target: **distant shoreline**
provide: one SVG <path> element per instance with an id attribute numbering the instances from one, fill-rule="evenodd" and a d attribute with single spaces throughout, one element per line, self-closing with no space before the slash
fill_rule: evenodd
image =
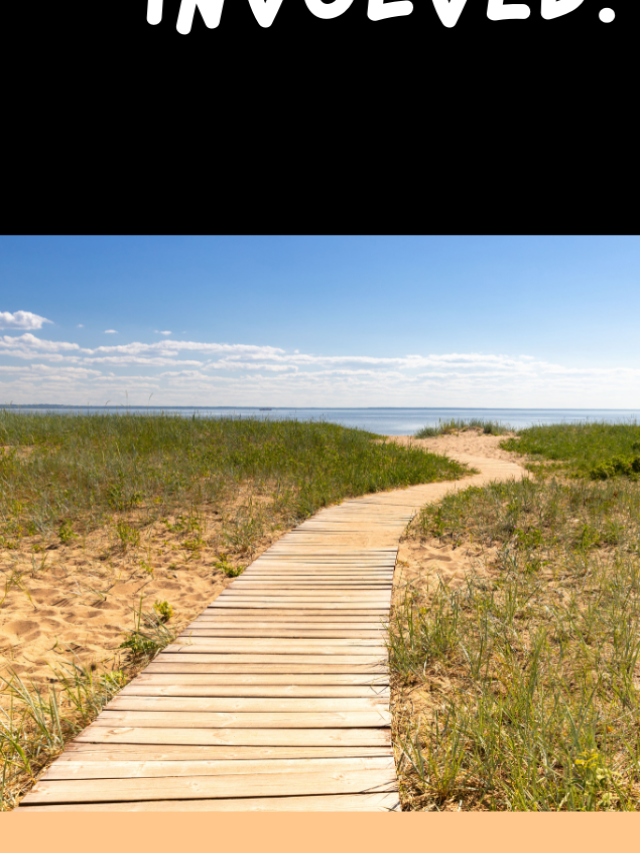
<path id="1" fill-rule="evenodd" d="M 151 409 L 160 411 L 171 410 L 226 410 L 281 411 L 428 411 L 440 412 L 442 411 L 525 412 L 619 412 L 640 413 L 640 408 L 621 409 L 617 408 L 560 407 L 463 407 L 447 406 L 443 407 L 369 406 L 332 407 L 328 406 L 273 406 L 269 407 L 244 405 L 230 406 L 166 405 L 162 406 L 150 405 L 117 404 L 103 405 L 81 404 L 27 403 L 0 403 L 1 409 L 18 408 L 79 409 L 94 409 L 127 408 L 137 410 Z"/>
<path id="2" fill-rule="evenodd" d="M 224 406 L 175 406 L 116 404 L 105 405 L 17 404 L 0 404 L 0 417 L 23 416 L 44 417 L 48 415 L 57 417 L 124 416 L 219 418 L 245 418 L 328 422 L 347 428 L 360 429 L 379 435 L 414 435 L 425 427 L 435 427 L 453 421 L 484 421 L 515 430 L 536 426 L 563 423 L 597 422 L 618 423 L 640 422 L 640 409 L 537 408 L 439 407 L 344 407 Z"/>

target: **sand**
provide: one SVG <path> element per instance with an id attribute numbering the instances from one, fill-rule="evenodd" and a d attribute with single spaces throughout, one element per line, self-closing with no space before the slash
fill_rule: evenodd
<path id="1" fill-rule="evenodd" d="M 117 514 L 104 527 L 67 543 L 41 544 L 42 551 L 33 551 L 34 539 L 24 540 L 17 550 L 0 549 L 0 676 L 8 678 L 13 671 L 27 682 L 43 686 L 56 680 L 51 667 L 70 660 L 100 670 L 115 668 L 127 663 L 127 652 L 118 648 L 134 625 L 134 613 L 142 601 L 143 611 L 152 611 L 155 601 L 167 601 L 174 610 L 166 627 L 179 629 L 193 620 L 232 580 L 215 567 L 221 553 L 228 552 L 222 539 L 223 517 L 219 511 L 209 508 L 198 513 L 204 547 L 194 551 L 184 546 L 197 535 L 180 529 L 180 518 L 176 514 L 141 529 L 140 544 L 124 552 L 116 531 Z M 232 565 L 245 566 L 282 535 L 285 530 L 267 530 L 251 555 L 233 554 L 228 559 Z M 0 706 L 7 702 L 0 683 Z M 135 513 L 130 513 L 127 522 L 136 522 Z M 245 496 L 236 496 L 238 504 Z"/>
<path id="2" fill-rule="evenodd" d="M 208 545 L 195 553 L 184 548 L 186 535 L 171 529 L 178 519 L 174 515 L 143 530 L 140 545 L 123 552 L 115 531 L 116 517 L 107 527 L 65 544 L 59 543 L 44 551 L 33 552 L 33 543 L 21 545 L 19 550 L 0 550 L 0 602 L 7 591 L 0 609 L 0 675 L 8 677 L 12 671 L 40 686 L 55 680 L 51 667 L 67 659 L 108 669 L 126 660 L 126 652 L 118 650 L 121 642 L 134 626 L 134 612 L 143 596 L 143 609 L 151 610 L 155 601 L 169 601 L 175 612 L 168 625 L 179 629 L 193 620 L 232 581 L 214 567 L 219 554 L 220 514 L 212 510 L 201 514 L 202 536 Z M 450 491 L 525 473 L 513 455 L 499 449 L 500 437 L 468 432 L 419 440 L 406 436 L 388 437 L 390 441 L 421 446 L 481 469 L 481 474 L 458 481 L 418 487 L 429 501 L 438 500 Z M 399 556 L 398 590 L 410 577 L 439 574 L 450 581 L 461 581 L 474 562 L 473 548 L 460 549 L 412 539 L 401 542 Z M 252 556 L 253 560 L 287 531 L 275 529 L 267 532 Z"/>
<path id="3" fill-rule="evenodd" d="M 491 563 L 492 549 L 482 548 L 469 544 L 460 548 L 434 540 L 424 540 L 410 536 L 401 541 L 398 554 L 398 568 L 395 579 L 395 599 L 404 594 L 405 585 L 409 582 L 421 586 L 427 584 L 431 589 L 439 579 L 451 586 L 462 585 L 469 572 L 481 577 L 487 574 L 487 565 Z M 486 435 L 476 430 L 468 430 L 463 432 L 423 439 L 416 439 L 410 436 L 389 436 L 389 440 L 405 445 L 412 444 L 467 464 L 479 470 L 481 474 L 458 481 L 454 484 L 436 484 L 443 487 L 441 497 L 444 493 L 475 485 L 484 485 L 491 481 L 530 476 L 522 464 L 524 459 L 499 447 L 505 436 Z"/>

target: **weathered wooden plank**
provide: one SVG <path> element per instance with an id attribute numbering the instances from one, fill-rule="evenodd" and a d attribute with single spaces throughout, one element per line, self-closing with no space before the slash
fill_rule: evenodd
<path id="1" fill-rule="evenodd" d="M 342 629 L 326 630 L 316 630 L 302 627 L 297 630 L 265 628 L 255 629 L 246 627 L 234 628 L 219 628 L 213 627 L 190 627 L 179 638 L 196 637 L 244 638 L 285 638 L 322 639 L 334 641 L 339 639 L 348 641 L 340 645 L 353 645 L 354 640 L 373 640 L 385 634 L 382 630 L 346 630 Z"/>
<path id="2" fill-rule="evenodd" d="M 311 611 L 312 613 L 325 611 L 340 612 L 345 611 L 354 615 L 361 613 L 384 616 L 388 614 L 388 608 L 380 606 L 376 603 L 362 602 L 360 608 L 356 602 L 326 601 L 297 601 L 293 599 L 288 600 L 284 599 L 258 600 L 245 598 L 229 599 L 231 598 L 222 599 L 218 598 L 207 608 L 214 610 L 220 609 L 257 610 L 275 610 L 284 614 L 288 608 L 296 612 Z"/>
<path id="3" fill-rule="evenodd" d="M 385 607 L 354 607 L 348 603 L 343 606 L 332 604 L 314 604 L 306 607 L 291 604 L 286 607 L 280 604 L 265 604 L 259 605 L 229 600 L 217 605 L 218 598 L 206 609 L 207 616 L 228 609 L 234 611 L 228 615 L 234 618 L 238 616 L 249 616 L 255 619 L 258 615 L 261 619 L 270 616 L 284 616 L 288 618 L 302 620 L 310 616 L 330 616 L 335 613 L 341 619 L 345 616 L 353 616 L 387 620 L 389 619 L 389 609 Z"/>
<path id="4" fill-rule="evenodd" d="M 235 580 L 248 576 L 262 574 L 280 574 L 284 575 L 297 574 L 312 577 L 321 577 L 325 575 L 329 577 L 352 577 L 357 578 L 362 577 L 387 578 L 394 573 L 395 566 L 365 566 L 361 564 L 350 566 L 346 564 L 335 563 L 328 565 L 294 562 L 287 564 L 267 560 L 264 564 L 253 563 Z"/>
<path id="5" fill-rule="evenodd" d="M 53 803 L 57 804 L 82 802 L 89 803 L 115 801 L 123 802 L 131 800 L 254 797 L 268 794 L 272 796 L 299 796 L 390 791 L 398 790 L 395 769 L 379 769 L 327 772 L 268 774 L 268 780 L 262 773 L 255 776 L 245 775 L 145 778 L 143 783 L 138 779 L 95 779 L 39 781 L 23 801 L 23 805 Z"/>
<path id="6" fill-rule="evenodd" d="M 341 516 L 326 516 L 318 515 L 303 522 L 290 533 L 313 531 L 313 532 L 332 530 L 352 529 L 358 532 L 368 525 L 396 529 L 406 526 L 406 514 L 390 515 L 383 513 L 372 514 L 359 518 L 357 513 L 353 513 L 350 518 L 348 514 Z"/>
<path id="7" fill-rule="evenodd" d="M 297 575 L 291 578 L 268 575 L 263 578 L 239 578 L 230 589 L 283 589 L 291 589 L 311 591 L 316 590 L 324 592 L 334 591 L 355 593 L 360 592 L 385 592 L 392 587 L 391 579 L 375 582 L 368 578 L 358 582 L 344 578 L 339 580 L 324 580 L 320 581 Z"/>
<path id="8" fill-rule="evenodd" d="M 286 568 L 300 566 L 304 567 L 333 569 L 337 567 L 345 567 L 349 570 L 357 570 L 366 569 L 386 571 L 395 567 L 396 563 L 396 554 L 381 558 L 353 557 L 344 557 L 340 558 L 334 557 L 313 556 L 313 549 L 309 549 L 308 556 L 288 556 L 284 555 L 276 556 L 271 556 L 267 553 L 257 559 L 246 568 L 253 570 L 265 566 L 277 567 L 281 566 Z"/>
<path id="9" fill-rule="evenodd" d="M 370 573 L 351 574 L 343 571 L 331 574 L 316 572 L 311 573 L 298 570 L 262 570 L 254 572 L 246 571 L 233 582 L 233 587 L 243 586 L 249 583 L 261 583 L 278 581 L 283 583 L 294 582 L 322 586 L 335 586 L 342 587 L 346 585 L 352 585 L 358 588 L 369 585 L 379 588 L 380 586 L 391 585 L 393 581 L 393 577 L 391 573 L 380 574 L 374 575 Z"/>
<path id="10" fill-rule="evenodd" d="M 330 575 L 359 576 L 387 576 L 395 571 L 395 563 L 366 563 L 361 561 L 349 563 L 335 561 L 331 563 L 318 561 L 284 560 L 263 560 L 250 564 L 239 577 L 249 574 L 254 574 L 267 572 L 282 573 L 296 573 L 314 575 L 325 573 Z"/>
<path id="11" fill-rule="evenodd" d="M 372 560 L 356 556 L 352 559 L 332 557 L 327 557 L 320 555 L 314 557 L 313 552 L 317 551 L 318 546 L 309 547 L 305 545 L 307 558 L 300 554 L 291 554 L 269 555 L 265 554 L 249 566 L 253 568 L 272 566 L 292 567 L 301 566 L 313 568 L 327 568 L 346 567 L 356 569 L 374 569 L 386 570 L 394 568 L 398 559 L 395 553 L 389 557 Z"/>
<path id="12" fill-rule="evenodd" d="M 196 620 L 182 630 L 186 633 L 190 631 L 291 631 L 295 633 L 311 631 L 317 632 L 319 636 L 326 636 L 326 632 L 334 631 L 345 632 L 346 637 L 355 636 L 360 632 L 382 638 L 388 635 L 388 624 L 375 618 L 369 622 L 357 621 L 350 623 L 345 623 L 338 619 L 326 618 L 322 620 L 318 619 L 308 622 L 294 620 L 290 622 L 282 617 L 270 619 L 260 616 L 237 619 L 231 614 L 223 612 L 222 617 L 218 619 Z"/>
<path id="13" fill-rule="evenodd" d="M 56 759 L 56 764 L 65 761 L 99 762 L 112 761 L 134 761 L 149 762 L 153 761 L 178 762 L 211 760 L 222 761 L 273 760 L 319 758 L 385 757 L 393 759 L 393 751 L 391 745 L 365 746 L 290 746 L 202 745 L 102 743 L 72 741 L 66 748 L 63 754 Z"/>
<path id="14" fill-rule="evenodd" d="M 255 571 L 267 568 L 272 570 L 279 569 L 287 570 L 294 569 L 307 570 L 344 571 L 365 572 L 363 571 L 383 572 L 394 571 L 396 564 L 396 556 L 385 559 L 367 559 L 363 558 L 345 559 L 314 558 L 311 556 L 307 558 L 297 557 L 293 558 L 281 557 L 276 558 L 265 555 L 246 567 L 245 571 Z"/>
<path id="15" fill-rule="evenodd" d="M 378 575 L 385 576 L 395 571 L 396 566 L 395 559 L 384 562 L 348 561 L 333 561 L 290 559 L 262 559 L 256 561 L 245 568 L 244 572 L 249 572 L 253 573 L 269 571 L 286 573 L 293 572 L 316 574 L 327 572 L 331 574 Z"/>
<path id="16" fill-rule="evenodd" d="M 386 566 L 395 562 L 397 558 L 397 550 L 383 553 L 371 552 L 360 552 L 349 550 L 347 546 L 343 545 L 338 552 L 331 552 L 318 545 L 312 549 L 299 547 L 289 549 L 285 551 L 273 546 L 266 552 L 256 558 L 253 564 L 261 564 L 267 562 L 292 562 L 330 564 L 334 563 L 347 564 L 382 565 Z"/>
<path id="17" fill-rule="evenodd" d="M 269 575 L 262 578 L 253 577 L 245 579 L 228 587 L 224 593 L 228 593 L 234 590 L 236 594 L 250 595 L 262 594 L 262 590 L 271 595 L 279 590 L 284 594 L 303 596 L 313 594 L 334 596 L 338 593 L 345 596 L 352 597 L 360 595 L 379 596 L 387 594 L 392 588 L 392 579 L 375 582 L 370 579 L 359 581 L 344 579 L 338 579 L 331 581 L 324 579 L 320 582 L 313 579 L 296 576 L 290 578 Z"/>
<path id="18" fill-rule="evenodd" d="M 378 614 L 363 614 L 359 616 L 352 614 L 344 616 L 342 612 L 338 613 L 326 612 L 321 615 L 316 614 L 308 616 L 303 615 L 304 611 L 292 611 L 289 618 L 283 614 L 275 614 L 271 611 L 256 612 L 252 610 L 250 614 L 225 611 L 218 609 L 195 619 L 184 628 L 192 626 L 239 627 L 290 627 L 295 630 L 304 627 L 319 629 L 336 627 L 353 630 L 366 630 L 377 629 L 387 626 L 390 621 L 389 613 L 385 616 Z"/>
<path id="19" fill-rule="evenodd" d="M 259 572 L 299 572 L 303 574 L 318 574 L 323 571 L 333 575 L 360 575 L 369 574 L 375 576 L 380 575 L 385 576 L 395 571 L 395 562 L 391 561 L 384 563 L 366 563 L 361 560 L 350 562 L 340 562 L 336 560 L 329 562 L 318 560 L 257 560 L 246 568 L 240 577 L 247 573 L 257 574 Z"/>
<path id="20" fill-rule="evenodd" d="M 393 756 L 374 756 L 369 757 L 321 758 L 255 760 L 198 760 L 176 761 L 139 761 L 123 760 L 83 761 L 80 756 L 74 761 L 54 762 L 48 770 L 40 777 L 41 781 L 92 779 L 113 779 L 185 776 L 191 777 L 202 776 L 275 774 L 377 770 L 396 770 Z"/>
<path id="21" fill-rule="evenodd" d="M 395 554 L 398 549 L 391 547 L 364 548 L 357 546 L 350 546 L 344 550 L 344 548 L 336 549 L 331 543 L 326 543 L 316 550 L 316 556 L 320 555 L 325 556 L 329 555 L 337 557 L 352 556 L 359 556 L 371 554 Z M 306 551 L 300 552 L 296 543 L 288 540 L 289 534 L 285 533 L 277 542 L 274 542 L 267 553 L 274 554 L 284 551 L 291 554 L 298 553 L 306 554 Z"/>
<path id="22" fill-rule="evenodd" d="M 302 664 L 293 662 L 289 659 L 285 665 L 281 663 L 266 663 L 259 661 L 238 663 L 218 662 L 221 656 L 209 655 L 199 655 L 175 654 L 164 656 L 160 655 L 144 670 L 150 673 L 223 674 L 286 674 L 294 677 L 289 680 L 297 680 L 300 675 L 322 675 L 328 677 L 333 677 L 338 674 L 366 674 L 372 676 L 388 675 L 388 666 L 379 663 L 371 664 L 365 663 L 335 664 L 330 657 L 325 657 L 322 663 L 313 664 L 307 663 Z"/>
<path id="23" fill-rule="evenodd" d="M 311 578 L 321 578 L 325 576 L 332 578 L 353 578 L 357 580 L 361 578 L 369 578 L 386 580 L 395 573 L 394 566 L 383 567 L 379 566 L 349 566 L 336 563 L 332 566 L 313 565 L 305 565 L 298 563 L 292 563 L 286 566 L 281 563 L 265 563 L 259 566 L 254 563 L 244 570 L 235 580 L 260 575 L 298 575 Z"/>
<path id="24" fill-rule="evenodd" d="M 195 620 L 183 629 L 184 633 L 191 631 L 221 630 L 226 631 L 238 630 L 261 631 L 314 631 L 318 632 L 337 631 L 350 632 L 346 636 L 355 636 L 359 632 L 374 633 L 375 636 L 383 636 L 387 631 L 387 623 L 383 623 L 375 618 L 368 622 L 343 623 L 338 617 L 332 620 L 327 618 L 322 622 L 289 621 L 283 618 L 269 620 L 258 617 L 253 619 L 236 620 L 233 615 L 225 613 L 222 619 Z M 318 636 L 326 636 L 325 632 Z"/>
<path id="25" fill-rule="evenodd" d="M 354 687 L 369 689 L 382 689 L 388 687 L 389 681 L 388 675 L 352 674 L 310 674 L 302 673 L 294 675 L 288 674 L 271 674 L 262 672 L 257 674 L 242 674 L 228 673 L 222 674 L 174 673 L 154 673 L 150 668 L 151 664 L 127 686 L 134 684 L 195 685 L 203 685 L 219 687 L 248 687 L 252 686 L 263 687 L 284 687 L 291 689 L 320 686 L 344 687 L 350 689 Z"/>
<path id="26" fill-rule="evenodd" d="M 260 558 L 249 565 L 244 570 L 254 572 L 262 570 L 303 571 L 319 572 L 320 571 L 365 573 L 369 572 L 386 574 L 393 571 L 396 566 L 395 555 L 392 559 L 375 561 L 362 559 L 346 560 L 341 560 L 289 558 Z"/>
<path id="27" fill-rule="evenodd" d="M 324 654 L 320 651 L 314 653 L 288 654 L 281 653 L 261 654 L 254 652 L 247 652 L 243 654 L 208 652 L 198 646 L 177 645 L 169 647 L 155 659 L 162 662 L 172 658 L 177 657 L 181 662 L 208 663 L 231 664 L 278 664 L 285 667 L 294 664 L 349 665 L 355 666 L 355 671 L 360 671 L 363 666 L 378 666 L 382 664 L 381 655 L 369 650 L 362 654 L 354 654 L 352 650 L 340 649 L 345 654 Z"/>
<path id="28" fill-rule="evenodd" d="M 244 591 L 241 595 L 225 596 L 221 595 L 208 605 L 207 612 L 215 612 L 221 608 L 228 607 L 247 610 L 265 608 L 285 611 L 290 610 L 303 613 L 309 610 L 318 612 L 329 611 L 350 611 L 355 615 L 365 612 L 374 615 L 388 615 L 391 598 L 390 593 L 373 598 L 363 598 L 357 597 L 345 600 L 341 595 L 330 594 L 326 595 L 307 595 L 293 594 L 289 596 L 274 594 L 260 594 Z"/>
<path id="29" fill-rule="evenodd" d="M 28 806 L 21 804 L 20 808 L 26 812 L 45 811 L 79 811 L 176 812 L 209 811 L 275 812 L 282 811 L 306 812 L 325 811 L 331 812 L 378 811 L 398 811 L 400 805 L 397 793 L 343 795 L 272 797 L 229 799 L 175 800 L 143 801 L 120 803 L 101 803 L 42 806 L 38 805 Z"/>
<path id="30" fill-rule="evenodd" d="M 272 554 L 270 550 L 250 565 L 268 565 L 280 563 L 288 565 L 306 564 L 321 566 L 351 566 L 356 567 L 361 566 L 377 568 L 389 568 L 397 563 L 397 552 L 376 558 L 360 554 L 347 555 L 339 556 L 335 554 L 325 554 L 320 552 L 320 547 L 317 543 L 311 549 L 305 544 L 297 547 L 297 553 L 281 551 Z M 339 543 L 341 548 L 346 549 L 345 543 Z"/>
<path id="31" fill-rule="evenodd" d="M 326 613 L 322 615 L 305 615 L 293 612 L 286 616 L 270 612 L 256 613 L 252 610 L 250 615 L 234 612 L 217 611 L 206 613 L 196 618 L 190 625 L 207 624 L 234 627 L 239 627 L 243 625 L 259 627 L 280 626 L 291 626 L 295 628 L 305 626 L 322 628 L 326 626 L 329 628 L 338 627 L 350 628 L 355 630 L 386 626 L 389 622 L 389 615 L 384 616 L 376 615 L 350 615 Z"/>
<path id="32" fill-rule="evenodd" d="M 385 567 L 395 563 L 397 559 L 397 551 L 376 557 L 372 555 L 353 553 L 346 554 L 347 543 L 336 543 L 343 553 L 334 553 L 324 552 L 317 542 L 311 549 L 308 545 L 299 542 L 294 550 L 280 551 L 273 546 L 270 550 L 257 559 L 256 563 L 261 564 L 272 562 L 283 562 L 287 563 L 306 562 L 316 564 L 332 564 L 377 565 Z"/>
<path id="33" fill-rule="evenodd" d="M 391 601 L 391 590 L 373 591 L 359 591 L 353 592 L 339 591 L 335 592 L 316 590 L 290 590 L 277 587 L 273 589 L 254 590 L 230 587 L 221 593 L 216 601 L 223 601 L 235 598 L 244 600 L 276 602 L 277 601 L 310 603 L 308 602 L 363 602 L 368 604 L 374 602 L 380 607 Z"/>
<path id="34" fill-rule="evenodd" d="M 189 626 L 176 638 L 176 642 L 186 642 L 188 637 L 193 640 L 197 638 L 204 640 L 208 637 L 221 645 L 237 650 L 254 647 L 266 651 L 270 648 L 279 649 L 285 645 L 292 646 L 291 642 L 287 643 L 287 637 L 297 638 L 300 642 L 295 644 L 298 651 L 317 648 L 323 645 L 342 646 L 356 645 L 374 647 L 384 646 L 388 632 L 381 627 L 371 627 L 364 629 L 341 628 L 333 629 L 299 623 L 285 628 L 280 626 L 255 628 L 249 623 L 235 628 L 226 627 L 223 623 L 200 623 Z M 238 643 L 225 642 L 225 636 L 237 637 Z M 265 642 L 259 646 L 255 645 L 261 637 Z M 336 633 L 335 642 L 331 641 L 330 634 Z M 310 631 L 316 634 L 307 637 L 303 635 Z M 269 640 L 269 632 L 275 633 Z"/>
<path id="35" fill-rule="evenodd" d="M 137 695 L 131 692 L 121 692 L 106 705 L 104 711 L 181 711 L 231 713 L 268 713 L 277 712 L 292 713 L 361 712 L 379 708 L 388 710 L 389 705 L 387 697 L 362 698 L 319 698 L 307 699 L 285 698 L 216 698 L 148 696 Z"/>
<path id="36" fill-rule="evenodd" d="M 320 685 L 206 685 L 180 684 L 176 676 L 176 683 L 162 684 L 151 682 L 140 683 L 137 679 L 122 689 L 117 696 L 168 696 L 225 698 L 237 697 L 245 699 L 254 698 L 279 698 L 283 699 L 306 698 L 342 699 L 355 698 L 378 699 L 388 704 L 390 696 L 388 689 L 374 688 L 367 686 Z"/>
<path id="37" fill-rule="evenodd" d="M 390 746 L 390 730 L 386 728 L 295 729 L 262 728 L 258 729 L 161 727 L 129 726 L 99 726 L 93 723 L 76 737 L 76 742 L 106 743 L 202 745 L 207 746 L 219 745 L 234 746 L 282 746 L 286 747 L 305 746 L 346 746 Z"/>
<path id="38" fill-rule="evenodd" d="M 251 585 L 280 584 L 284 590 L 290 585 L 324 589 L 329 588 L 347 589 L 352 588 L 356 590 L 370 588 L 374 591 L 392 586 L 393 580 L 392 576 L 381 576 L 373 577 L 369 575 L 353 576 L 349 577 L 342 574 L 337 574 L 333 576 L 304 574 L 299 572 L 276 573 L 262 572 L 238 577 L 230 588 L 243 588 Z"/>
<path id="39" fill-rule="evenodd" d="M 343 507 L 339 507 L 344 512 L 328 513 L 319 512 L 302 523 L 295 529 L 300 530 L 310 529 L 315 526 L 347 526 L 363 528 L 370 525 L 381 526 L 401 526 L 406 523 L 408 514 L 406 511 L 390 512 L 380 509 L 376 510 L 372 508 L 365 510 L 363 506 L 350 511 Z"/>
<path id="40" fill-rule="evenodd" d="M 103 710 L 94 722 L 93 726 L 119 727 L 130 726 L 137 728 L 165 728 L 170 727 L 185 728 L 262 729 L 302 729 L 373 728 L 390 725 L 391 717 L 390 712 L 381 707 L 367 711 L 321 712 L 308 713 L 304 712 L 292 713 L 279 712 L 259 713 L 244 712 L 238 713 L 174 711 L 121 711 Z"/>
<path id="41" fill-rule="evenodd" d="M 273 592 L 266 590 L 255 591 L 243 590 L 236 590 L 220 596 L 216 601 L 236 607 L 243 607 L 247 605 L 266 603 L 270 605 L 298 605 L 311 608 L 315 607 L 319 604 L 340 604 L 352 607 L 370 607 L 382 609 L 391 604 L 391 591 L 380 594 L 363 593 L 353 594 L 309 591 L 301 592 L 297 590 L 273 590 Z"/>
<path id="42" fill-rule="evenodd" d="M 252 617 L 244 616 L 238 618 L 234 612 L 220 611 L 220 618 L 210 617 L 195 620 L 183 628 L 185 632 L 189 630 L 232 630 L 236 629 L 259 630 L 283 630 L 302 631 L 309 630 L 318 631 L 339 630 L 355 632 L 360 631 L 372 631 L 383 635 L 388 631 L 389 620 L 382 619 L 377 616 L 359 618 L 354 618 L 352 622 L 345 622 L 337 613 L 333 618 L 328 613 L 324 618 L 316 617 L 308 620 L 300 619 L 293 619 L 289 620 L 282 616 L 271 617 L 268 613 L 255 613 Z"/>
<path id="43" fill-rule="evenodd" d="M 181 635 L 172 645 L 165 648 L 167 652 L 175 648 L 189 645 L 203 650 L 238 653 L 254 652 L 265 654 L 287 654 L 295 648 L 297 653 L 367 655 L 378 654 L 386 649 L 384 642 L 377 639 L 351 639 L 337 638 L 331 641 L 326 638 L 298 638 L 293 645 L 288 638 L 265 638 L 235 637 L 231 643 L 226 637 L 200 636 L 191 632 Z"/>
<path id="44" fill-rule="evenodd" d="M 253 579 L 287 578 L 304 580 L 311 582 L 323 581 L 345 583 L 391 583 L 395 573 L 392 569 L 381 571 L 350 570 L 344 567 L 336 568 L 332 570 L 321 568 L 316 569 L 299 567 L 283 568 L 264 567 L 247 569 L 233 581 L 234 585 L 238 582 Z"/>
<path id="45" fill-rule="evenodd" d="M 385 555 L 397 553 L 397 547 L 373 548 L 350 547 L 337 549 L 331 545 L 323 545 L 314 550 L 315 557 L 324 556 L 334 556 L 341 559 L 346 556 L 350 556 L 355 557 L 381 554 Z M 288 533 L 279 540 L 273 544 L 265 554 L 261 555 L 260 559 L 264 559 L 267 553 L 271 555 L 278 554 L 284 551 L 291 556 L 306 556 L 309 552 L 305 550 L 300 551 L 296 543 L 287 542 Z"/>
<path id="46" fill-rule="evenodd" d="M 375 571 L 386 571 L 393 570 L 396 565 L 396 554 L 390 557 L 377 559 L 368 559 L 363 557 L 345 558 L 314 557 L 310 550 L 309 556 L 305 557 L 269 556 L 265 554 L 257 559 L 247 567 L 247 571 L 254 571 L 259 568 L 270 567 L 294 568 L 299 567 L 314 569 L 320 568 L 329 570 L 342 569 L 357 571 L 365 569 Z"/>
<path id="47" fill-rule="evenodd" d="M 282 591 L 277 589 L 272 592 L 265 590 L 255 591 L 243 590 L 237 590 L 232 593 L 221 595 L 216 600 L 217 608 L 228 606 L 238 609 L 259 607 L 266 605 L 271 608 L 285 608 L 289 607 L 296 610 L 315 609 L 375 609 L 383 612 L 387 611 L 391 603 L 391 591 L 374 595 L 369 593 L 352 595 L 330 592 L 301 592 L 297 590 Z"/>
<path id="48" fill-rule="evenodd" d="M 342 621 L 338 618 L 317 619 L 313 621 L 289 621 L 282 617 L 275 618 L 245 617 L 238 619 L 231 614 L 224 613 L 218 618 L 208 618 L 196 619 L 183 629 L 186 630 L 256 630 L 329 631 L 333 630 L 348 631 L 355 635 L 358 631 L 373 632 L 377 634 L 385 634 L 387 624 L 375 618 L 369 621 L 355 620 L 351 623 Z"/>
<path id="49" fill-rule="evenodd" d="M 281 582 L 281 588 L 283 593 L 289 589 L 289 582 L 302 582 L 307 594 L 316 588 L 319 593 L 326 593 L 334 587 L 346 595 L 366 594 L 371 595 L 380 594 L 391 588 L 392 579 L 381 577 L 376 585 L 370 577 L 356 581 L 342 576 L 333 579 L 322 577 L 324 583 L 318 583 L 315 577 L 298 575 L 291 575 L 287 577 L 283 575 L 275 576 L 267 574 L 261 576 L 256 575 L 244 578 L 226 588 L 220 595 L 227 594 L 234 590 L 241 590 L 255 586 L 262 586 L 269 581 L 273 587 L 273 580 Z M 355 588 L 350 591 L 347 587 L 350 582 Z M 372 589 L 367 589 L 368 584 Z"/>

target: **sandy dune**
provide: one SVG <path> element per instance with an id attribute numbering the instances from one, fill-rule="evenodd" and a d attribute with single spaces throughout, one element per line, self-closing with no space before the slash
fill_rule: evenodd
<path id="1" fill-rule="evenodd" d="M 203 537 L 210 544 L 194 554 L 184 549 L 184 538 L 170 529 L 176 522 L 174 516 L 146 531 L 140 545 L 123 553 L 112 530 L 103 529 L 37 553 L 30 549 L 0 551 L 0 602 L 7 589 L 0 611 L 0 675 L 7 677 L 11 670 L 41 685 L 54 679 L 50 666 L 69 659 L 111 668 L 124 655 L 118 648 L 126 633 L 134 627 L 134 610 L 143 595 L 143 607 L 149 611 L 156 600 L 166 600 L 175 608 L 170 624 L 179 627 L 190 623 L 231 581 L 214 568 L 217 557 L 215 539 L 221 523 L 215 512 L 202 517 Z M 482 473 L 462 480 L 412 487 L 417 505 L 438 500 L 451 491 L 523 474 L 513 455 L 499 449 L 500 438 L 471 432 L 420 440 L 398 435 L 387 440 L 418 445 L 477 467 Z M 457 549 L 413 541 L 401 543 L 399 584 L 418 572 L 438 573 L 452 580 L 464 577 L 473 554 Z M 266 535 L 254 554 L 254 559 L 283 534 L 283 530 Z"/>
<path id="2" fill-rule="evenodd" d="M 66 660 L 108 669 L 126 662 L 126 653 L 118 648 L 128 632 L 134 628 L 134 613 L 143 598 L 142 611 L 152 611 L 155 601 L 167 601 L 174 609 L 168 627 L 178 628 L 189 623 L 232 581 L 214 567 L 222 550 L 220 514 L 212 510 L 199 512 L 203 545 L 195 551 L 185 547 L 195 536 L 180 531 L 180 518 L 173 515 L 142 529 L 139 544 L 124 551 L 115 531 L 116 517 L 104 527 L 66 543 L 56 542 L 34 552 L 32 542 L 14 550 L 0 549 L 0 675 L 7 679 L 13 671 L 22 678 L 40 685 L 55 681 L 51 668 Z M 271 531 L 256 547 L 254 557 L 268 548 L 284 531 Z M 232 559 L 233 564 L 245 565 L 251 560 L 246 556 Z M 0 684 L 0 706 L 4 700 Z"/>
<path id="3" fill-rule="evenodd" d="M 485 435 L 477 431 L 470 430 L 459 433 L 423 439 L 416 439 L 410 436 L 391 436 L 387 438 L 404 445 L 412 444 L 470 465 L 479 470 L 480 474 L 452 483 L 434 484 L 439 489 L 428 502 L 444 497 L 447 493 L 474 485 L 484 485 L 494 480 L 519 479 L 530 474 L 522 467 L 522 458 L 503 450 L 498 446 L 505 436 Z M 398 554 L 398 570 L 395 579 L 395 596 L 402 596 L 407 582 L 428 583 L 432 585 L 439 579 L 448 584 L 461 584 L 470 571 L 482 575 L 486 573 L 486 557 L 490 556 L 487 550 L 471 545 L 458 548 L 432 540 L 428 541 L 407 537 L 401 541 Z"/>

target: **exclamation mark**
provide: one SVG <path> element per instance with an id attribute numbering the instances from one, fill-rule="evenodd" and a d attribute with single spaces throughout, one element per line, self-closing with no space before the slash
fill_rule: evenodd
<path id="1" fill-rule="evenodd" d="M 160 23 L 162 19 L 163 7 L 163 0 L 148 0 L 147 13 L 147 22 L 152 25 L 155 25 Z"/>

